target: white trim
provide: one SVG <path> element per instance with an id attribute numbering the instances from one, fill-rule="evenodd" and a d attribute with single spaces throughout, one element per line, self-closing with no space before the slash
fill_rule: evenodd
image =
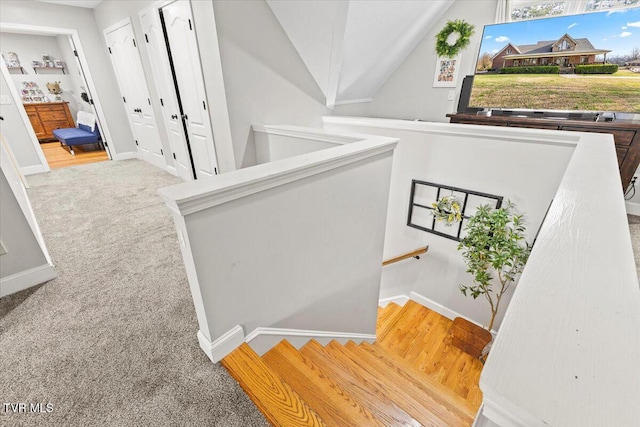
<path id="1" fill-rule="evenodd" d="M 42 173 L 51 171 L 50 170 L 45 160 L 45 163 L 40 165 L 34 165 L 30 166 L 20 167 L 20 171 L 24 176 Z"/>
<path id="2" fill-rule="evenodd" d="M 364 103 L 368 103 L 372 102 L 372 98 L 363 98 L 365 99 L 347 100 L 334 102 L 333 106 L 347 105 L 351 104 Z"/>
<path id="3" fill-rule="evenodd" d="M 627 214 L 635 215 L 640 216 L 640 203 L 636 202 L 625 201 L 626 210 Z"/>
<path id="4" fill-rule="evenodd" d="M 213 342 L 211 342 L 199 329 L 197 336 L 200 347 L 211 360 L 215 364 L 238 347 L 244 342 L 244 333 L 243 329 L 240 325 L 236 325 L 220 337 Z"/>
<path id="5" fill-rule="evenodd" d="M 410 294 L 410 299 L 430 309 L 451 320 L 453 320 L 457 317 L 462 318 L 482 328 L 486 328 L 484 326 L 470 318 L 469 318 L 434 301 L 422 295 L 412 291 Z M 497 331 L 492 329 L 490 332 L 495 339 Z"/>
<path id="6" fill-rule="evenodd" d="M 141 160 L 141 155 L 137 152 L 127 152 L 123 153 L 116 153 L 113 158 L 113 160 L 121 161 L 122 160 L 136 159 Z"/>
<path id="7" fill-rule="evenodd" d="M 368 140 L 356 142 L 333 148 L 238 170 L 233 174 L 222 174 L 211 179 L 201 180 L 179 184 L 164 188 L 158 191 L 172 211 L 184 216 L 234 200 L 322 173 L 362 160 L 377 156 L 392 154 L 397 144 L 397 139 L 382 137 L 372 137 Z"/>
<path id="8" fill-rule="evenodd" d="M 543 144 L 550 145 L 577 146 L 581 138 L 581 133 L 557 131 L 550 135 L 548 130 L 488 126 L 480 125 L 443 123 L 412 121 L 392 119 L 381 119 L 362 117 L 338 116 L 322 116 L 323 125 L 337 125 L 363 127 L 393 130 L 402 130 L 432 135 L 461 136 L 475 138 L 490 138 L 494 140 L 501 141 Z"/>
<path id="9" fill-rule="evenodd" d="M 0 68 L 3 76 L 9 89 L 10 94 L 16 107 L 20 117 L 24 125 L 35 152 L 40 162 L 40 165 L 29 166 L 34 170 L 28 173 L 21 167 L 21 172 L 25 175 L 32 173 L 48 172 L 50 169 L 43 151 L 36 136 L 21 99 L 14 82 L 8 70 L 4 61 L 0 61 Z M 0 23 L 0 31 L 4 24 Z M 39 168 L 37 172 L 36 171 L 35 167 Z"/>
<path id="10" fill-rule="evenodd" d="M 317 141 L 341 145 L 358 141 L 363 138 L 358 137 L 346 137 L 341 134 L 329 132 L 320 129 L 316 132 L 309 131 L 309 128 L 294 126 L 254 125 L 252 127 L 253 132 L 265 133 L 271 135 L 275 135 L 291 137 L 301 139 Z"/>
<path id="11" fill-rule="evenodd" d="M 26 270 L 0 279 L 0 297 L 3 297 L 51 280 L 57 277 L 58 275 L 53 265 L 49 263 Z"/>
<path id="12" fill-rule="evenodd" d="M 324 346 L 334 339 L 343 344 L 349 341 L 353 341 L 358 344 L 364 341 L 375 342 L 376 338 L 375 334 L 350 333 L 346 332 L 319 331 L 282 328 L 258 327 L 246 336 L 245 340 L 252 348 L 255 352 L 261 356 L 280 342 L 285 339 L 298 349 L 314 338 Z"/>
<path id="13" fill-rule="evenodd" d="M 380 299 L 378 304 L 379 306 L 384 308 L 385 307 L 390 303 L 394 303 L 400 306 L 404 306 L 411 298 L 407 295 L 401 294 L 402 295 L 397 295 L 385 298 Z"/>

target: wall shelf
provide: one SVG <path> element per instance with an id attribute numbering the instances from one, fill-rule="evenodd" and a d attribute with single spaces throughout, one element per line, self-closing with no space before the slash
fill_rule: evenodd
<path id="1" fill-rule="evenodd" d="M 18 71 L 20 75 L 21 74 L 27 74 L 22 66 L 11 66 L 13 67 L 7 66 L 7 68 L 11 74 L 18 74 L 16 73 L 12 73 L 12 71 Z"/>
<path id="2" fill-rule="evenodd" d="M 64 67 L 49 67 L 44 66 L 40 67 L 32 67 L 36 75 L 37 73 L 38 75 L 38 70 L 61 70 L 63 74 L 66 74 L 65 69 Z"/>

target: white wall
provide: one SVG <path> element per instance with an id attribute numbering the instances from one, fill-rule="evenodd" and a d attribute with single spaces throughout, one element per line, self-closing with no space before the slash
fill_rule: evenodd
<path id="1" fill-rule="evenodd" d="M 14 102 L 3 74 L 0 74 L 0 94 L 9 102 L 0 104 L 0 114 L 3 116 L 4 120 L 0 122 L 0 129 L 2 133 L 11 147 L 15 157 L 23 173 L 28 173 L 30 168 L 41 172 L 40 160 L 28 133 L 17 106 Z M 14 84 L 10 81 L 9 84 Z"/>
<path id="2" fill-rule="evenodd" d="M 258 328 L 276 328 L 286 334 L 288 329 L 374 335 L 377 311 L 384 233 L 394 140 L 383 138 L 373 138 L 334 148 L 239 170 L 208 179 L 182 184 L 159 190 L 173 211 L 200 327 L 201 345 L 215 362 L 215 348 L 239 325 L 248 336 Z"/>
<path id="3" fill-rule="evenodd" d="M 254 143 L 251 128 L 252 124 L 285 124 L 321 127 L 321 116 L 328 113 L 323 94 L 269 7 L 264 0 L 251 1 L 215 1 L 214 6 L 231 126 L 236 162 L 239 167 L 251 166 L 256 163 Z"/>
<path id="4" fill-rule="evenodd" d="M 421 42 L 373 98 L 372 102 L 337 106 L 333 111 L 334 115 L 374 117 L 449 122 L 445 115 L 456 110 L 463 76 L 467 74 L 473 74 L 477 55 L 482 37 L 483 26 L 494 22 L 497 0 L 456 0 L 446 13 L 433 27 Z M 468 47 L 462 52 L 461 69 L 456 88 L 432 88 L 437 56 L 435 52 L 435 35 L 442 30 L 448 20 L 462 19 L 475 26 L 475 32 Z M 450 90 L 455 90 L 455 101 L 447 100 Z"/>
<path id="5" fill-rule="evenodd" d="M 96 88 L 98 97 L 105 114 L 113 140 L 109 142 L 113 153 L 120 154 L 137 152 L 133 137 L 129 126 L 121 126 L 127 119 L 117 87 L 115 78 L 101 34 L 98 29 L 91 9 L 31 1 L 3 0 L 0 4 L 0 20 L 4 23 L 9 23 L 44 26 L 77 30 Z M 127 2 L 115 2 L 122 5 Z"/>
<path id="6" fill-rule="evenodd" d="M 77 89 L 80 85 L 80 77 L 77 72 L 77 67 L 74 61 L 69 66 L 69 59 L 73 60 L 73 55 L 70 59 L 62 49 L 61 40 L 66 42 L 66 51 L 71 52 L 67 36 L 49 36 L 11 33 L 2 32 L 0 39 L 0 50 L 6 56 L 7 52 L 13 52 L 17 53 L 25 74 L 19 74 L 12 70 L 11 73 L 14 85 L 20 94 L 23 87 L 23 81 L 34 81 L 50 101 L 55 101 L 55 95 L 49 93 L 45 83 L 60 82 L 60 86 L 63 90 L 62 96 L 63 100 L 68 102 L 69 109 L 75 121 L 81 103 L 86 104 L 80 100 L 79 94 Z M 60 70 L 38 70 L 37 75 L 31 65 L 33 60 L 42 61 L 42 54 L 47 54 L 58 60 L 62 60 L 66 63 L 65 74 Z"/>
<path id="7" fill-rule="evenodd" d="M 2 219 L 0 223 L 0 238 L 7 250 L 7 254 L 0 256 L 0 279 L 38 266 L 46 264 L 46 260 L 32 231 L 5 176 L 4 171 L 0 171 L 0 215 Z"/>
<path id="8" fill-rule="evenodd" d="M 349 118 L 327 117 L 325 128 L 335 131 L 344 131 L 400 138 L 394 160 L 385 243 L 385 259 L 409 252 L 422 246 L 430 245 L 429 252 L 418 260 L 408 260 L 384 267 L 380 297 L 385 298 L 415 292 L 453 311 L 461 314 L 481 324 L 488 324 L 490 311 L 486 300 L 464 297 L 458 289 L 458 284 L 472 284 L 472 278 L 466 271 L 462 256 L 457 250 L 457 242 L 406 226 L 411 183 L 412 179 L 420 180 L 458 187 L 501 196 L 514 202 L 520 211 L 526 215 L 528 242 L 532 241 L 556 192 L 567 165 L 573 153 L 573 147 L 566 145 L 518 142 L 515 138 L 498 139 L 482 137 L 482 126 L 476 126 L 472 129 L 459 125 L 389 121 L 372 119 L 372 125 L 357 125 L 338 122 Z M 504 298 L 494 328 L 499 328 L 513 289 Z M 404 126 L 413 126 L 416 130 L 404 130 Z M 380 124 L 396 128 L 378 128 Z M 537 134 L 543 142 L 544 134 Z M 435 200 L 422 202 L 428 205 Z"/>
<path id="9" fill-rule="evenodd" d="M 6 250 L 5 254 L 0 256 L 0 297 L 19 291 L 54 278 L 58 275 L 53 266 L 24 188 L 21 175 L 17 172 L 15 159 L 3 135 L 0 135 L 0 238 Z"/>

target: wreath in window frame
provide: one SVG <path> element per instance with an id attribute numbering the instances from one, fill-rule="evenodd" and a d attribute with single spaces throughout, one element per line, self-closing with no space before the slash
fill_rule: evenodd
<path id="1" fill-rule="evenodd" d="M 436 35 L 436 51 L 439 56 L 447 58 L 452 58 L 458 55 L 460 51 L 468 46 L 470 42 L 470 38 L 474 33 L 474 26 L 463 20 L 456 20 L 452 21 L 448 21 L 444 28 Z M 459 37 L 453 45 L 449 44 L 447 40 L 452 33 L 458 33 Z"/>
<path id="2" fill-rule="evenodd" d="M 462 215 L 461 200 L 454 196 L 446 196 L 441 198 L 432 204 L 432 209 L 431 213 L 437 221 L 443 221 L 445 226 L 449 227 L 456 223 L 462 221 Z"/>

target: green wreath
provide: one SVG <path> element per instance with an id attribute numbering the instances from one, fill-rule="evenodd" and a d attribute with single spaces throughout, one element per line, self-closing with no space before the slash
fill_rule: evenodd
<path id="1" fill-rule="evenodd" d="M 453 21 L 448 21 L 444 28 L 436 35 L 436 51 L 439 56 L 449 58 L 455 57 L 461 50 L 468 46 L 470 39 L 474 32 L 474 26 L 462 20 L 457 20 Z M 454 32 L 460 34 L 455 44 L 451 45 L 447 42 L 448 37 Z"/>
<path id="2" fill-rule="evenodd" d="M 444 226 L 450 226 L 461 221 L 462 221 L 461 203 L 460 199 L 454 196 L 444 196 L 436 202 L 432 203 L 432 208 L 431 215 L 434 216 L 437 221 L 444 221 Z"/>

